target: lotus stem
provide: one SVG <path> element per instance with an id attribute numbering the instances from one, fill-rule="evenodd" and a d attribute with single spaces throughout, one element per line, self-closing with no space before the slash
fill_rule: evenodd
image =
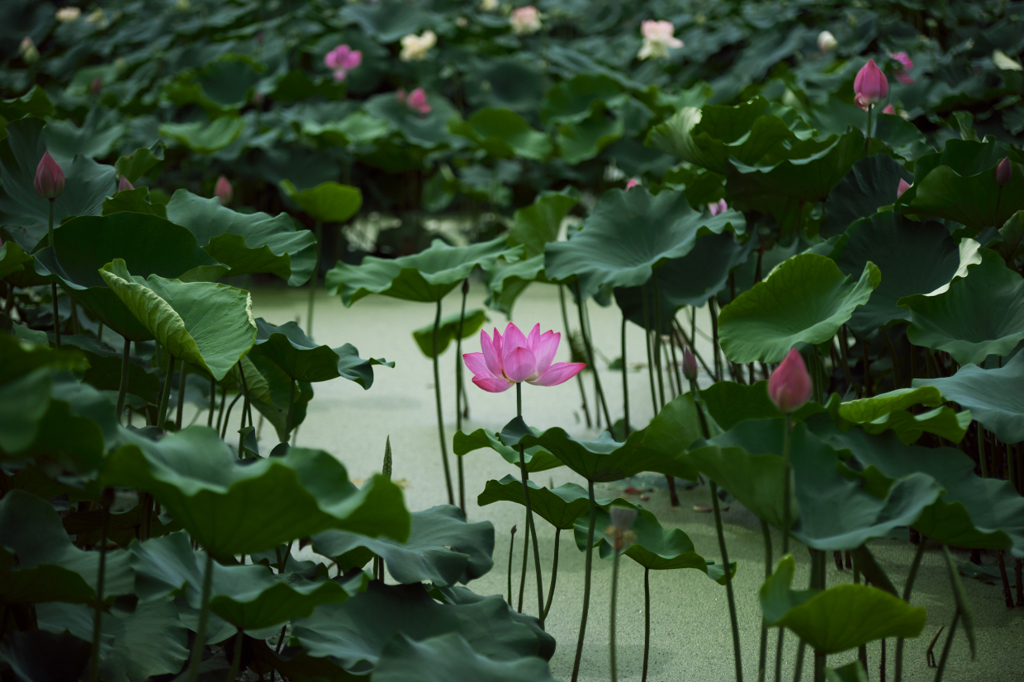
<path id="1" fill-rule="evenodd" d="M 182 423 L 183 415 L 185 393 L 188 364 L 183 358 L 181 364 L 181 368 L 179 377 L 178 396 L 178 401 L 176 415 L 175 430 L 180 432 Z"/>
<path id="2" fill-rule="evenodd" d="M 223 441 L 226 437 L 226 433 L 229 422 L 232 409 L 242 396 L 240 392 L 233 399 L 228 406 L 226 413 L 224 416 L 221 433 L 221 438 Z M 222 410 L 223 408 L 223 401 L 222 403 Z"/>
<path id="3" fill-rule="evenodd" d="M 871 136 L 872 118 L 872 110 L 874 106 L 873 104 L 869 104 L 867 108 L 867 127 L 866 131 L 864 155 L 867 156 L 869 152 Z"/>
<path id="4" fill-rule="evenodd" d="M 649 311 L 647 289 L 646 282 L 642 287 L 643 315 L 647 358 L 649 373 L 649 379 L 652 404 L 654 415 L 657 415 L 660 410 L 657 398 L 654 375 L 654 362 L 651 339 L 651 325 Z"/>
<path id="5" fill-rule="evenodd" d="M 109 521 L 109 506 L 104 503 L 101 529 L 101 539 L 99 547 L 100 559 L 98 573 L 98 581 L 96 587 L 96 601 L 95 606 L 96 610 L 90 660 L 90 673 L 89 678 L 90 682 L 99 682 L 99 668 L 101 644 L 103 606 L 103 600 L 106 566 L 106 549 Z"/>
<path id="6" fill-rule="evenodd" d="M 213 421 L 216 408 L 216 381 L 211 375 L 210 398 L 210 403 L 207 426 L 211 428 L 213 427 Z"/>
<path id="7" fill-rule="evenodd" d="M 811 549 L 813 588 L 824 590 L 826 586 L 826 561 L 824 551 Z M 814 648 L 813 654 L 814 670 L 814 682 L 825 682 L 826 654 Z M 801 641 L 801 647 L 805 643 Z"/>
<path id="8" fill-rule="evenodd" d="M 721 381 L 723 377 L 722 367 L 723 365 L 719 340 L 718 319 L 714 298 L 713 296 L 708 299 L 708 308 L 711 320 L 713 341 L 715 373 L 715 381 Z"/>
<path id="9" fill-rule="evenodd" d="M 528 566 L 529 548 L 531 534 L 531 530 L 528 519 L 524 519 L 524 530 L 525 534 L 523 539 L 524 545 L 524 553 L 522 559 L 521 574 L 516 612 L 522 613 L 525 590 L 526 574 Z"/>
<path id="10" fill-rule="evenodd" d="M 880 652 L 879 675 L 880 682 L 886 682 L 886 665 L 887 661 L 886 652 L 886 640 L 884 637 L 880 643 Z"/>
<path id="11" fill-rule="evenodd" d="M 214 563 L 212 553 L 207 551 L 201 597 L 200 613 L 189 667 L 188 682 L 197 682 L 202 661 L 202 654 L 205 642 L 206 633 L 209 617 L 209 604 L 211 595 Z"/>
<path id="12" fill-rule="evenodd" d="M 244 395 L 244 401 L 243 408 L 248 420 L 249 426 L 253 426 L 252 408 L 252 404 L 248 390 L 247 384 L 247 380 L 245 376 L 244 370 L 241 364 L 241 360 L 239 360 L 238 365 L 241 388 Z"/>
<path id="13" fill-rule="evenodd" d="M 789 528 L 791 515 L 790 502 L 790 442 L 791 436 L 790 432 L 791 426 L 789 414 L 784 415 L 785 425 L 783 443 L 784 478 L 783 483 L 783 510 L 782 549 L 783 556 L 788 555 L 789 541 Z M 776 682 L 781 682 L 781 666 L 784 642 L 785 628 L 779 628 L 775 665 L 775 674 Z M 802 656 L 798 664 L 802 661 Z"/>
<path id="14" fill-rule="evenodd" d="M 590 513 L 588 526 L 585 569 L 584 593 L 580 627 L 572 674 L 571 682 L 577 682 L 579 675 L 583 646 L 585 637 L 590 598 L 594 532 L 595 532 L 597 510 L 594 491 L 594 484 L 593 480 L 588 480 L 588 489 Z"/>
<path id="15" fill-rule="evenodd" d="M 118 396 L 115 411 L 116 418 L 119 424 L 123 413 L 129 377 L 130 350 L 131 344 L 130 338 L 124 338 L 124 347 L 122 355 L 121 377 Z"/>
<path id="16" fill-rule="evenodd" d="M 240 666 L 242 644 L 243 638 L 243 632 L 240 628 L 236 634 L 233 644 L 233 651 L 231 667 L 226 682 L 233 682 L 237 679 Z"/>
<path id="17" fill-rule="evenodd" d="M 866 337 L 862 340 L 862 344 L 864 371 L 864 381 L 865 397 L 870 398 L 873 394 L 873 388 L 870 368 L 869 347 L 869 343 Z"/>
<path id="18" fill-rule="evenodd" d="M 765 569 L 765 579 L 771 578 L 773 567 L 773 548 L 768 523 L 762 519 L 761 526 L 764 543 Z M 769 632 L 762 616 L 761 623 L 761 632 L 759 648 L 758 682 L 764 682 L 766 674 L 767 636 Z"/>
<path id="19" fill-rule="evenodd" d="M 677 397 L 683 393 L 683 389 L 682 378 L 680 368 L 681 366 L 678 357 L 676 347 L 677 346 L 675 334 L 671 334 L 672 341 L 669 344 L 671 356 L 671 362 L 676 384 L 676 391 L 673 397 Z"/>
<path id="20" fill-rule="evenodd" d="M 934 678 L 934 682 L 941 682 L 948 657 L 959 620 L 961 616 L 961 612 L 958 607 L 954 615 L 946 641 L 944 645 L 939 664 Z"/>
<path id="21" fill-rule="evenodd" d="M 848 353 L 848 348 L 847 333 L 845 325 L 842 325 L 838 333 L 839 346 L 845 377 L 847 381 L 848 387 L 852 389 L 854 385 L 853 379 L 849 364 Z M 913 351 L 913 345 L 910 350 Z M 913 353 L 910 354 L 913 358 Z"/>
<path id="22" fill-rule="evenodd" d="M 307 336 L 312 337 L 314 310 L 314 300 L 319 278 L 319 270 L 322 235 L 322 221 L 316 219 L 314 229 L 315 236 L 314 255 L 315 253 L 313 271 L 310 278 L 309 291 L 306 332 Z"/>
<path id="23" fill-rule="evenodd" d="M 585 420 L 588 429 L 592 428 L 592 420 L 589 411 L 585 388 L 583 380 L 582 373 L 577 373 L 576 378 L 581 395 L 582 407 L 584 412 Z M 571 336 L 571 329 L 569 325 L 567 309 L 564 292 L 564 286 L 559 284 L 558 288 L 563 324 L 567 337 Z"/>
<path id="24" fill-rule="evenodd" d="M 890 356 L 893 368 L 893 373 L 894 389 L 898 389 L 902 387 L 902 380 L 898 362 L 898 357 L 895 348 L 887 331 L 887 327 L 881 327 L 880 330 Z"/>
<path id="25" fill-rule="evenodd" d="M 696 339 L 687 337 L 680 322 L 679 323 L 678 318 L 674 318 L 676 329 L 700 364 L 702 366 L 709 376 L 713 376 L 713 372 L 696 348 Z"/>
<path id="26" fill-rule="evenodd" d="M 982 478 L 989 478 L 989 470 L 985 452 L 985 432 L 980 422 L 976 422 L 977 438 L 977 449 Z"/>
<path id="27" fill-rule="evenodd" d="M 578 281 L 576 287 L 578 307 L 579 322 L 581 327 L 584 343 L 588 358 L 588 361 L 593 372 L 597 397 L 609 431 L 612 429 L 612 422 L 610 418 L 607 402 L 605 399 L 599 377 L 599 373 L 596 364 L 592 345 L 588 326 L 586 323 L 586 303 L 582 296 Z"/>
<path id="28" fill-rule="evenodd" d="M 664 407 L 666 402 L 665 398 L 664 383 L 662 373 L 662 361 L 661 348 L 662 344 L 661 323 L 661 312 L 660 297 L 657 283 L 656 276 L 652 276 L 652 290 L 655 308 L 655 314 L 654 343 L 653 354 L 656 362 L 659 394 L 659 410 Z"/>
<path id="29" fill-rule="evenodd" d="M 291 444 L 295 445 L 295 440 L 293 432 L 295 428 L 294 412 L 296 388 L 296 380 L 293 378 L 290 379 L 290 394 L 288 411 L 286 420 L 287 428 L 291 440 Z M 235 401 L 237 402 L 238 398 L 236 396 Z M 240 392 L 238 396 L 242 396 Z"/>
<path id="30" fill-rule="evenodd" d="M 554 546 L 552 566 L 552 570 L 547 600 L 543 612 L 545 622 L 552 605 L 556 582 L 559 556 L 559 545 L 561 528 L 556 528 L 554 542 Z"/>
<path id="31" fill-rule="evenodd" d="M 642 682 L 646 682 L 647 678 L 650 646 L 650 632 L 651 628 L 650 613 L 651 609 L 650 602 L 650 588 L 649 579 L 650 569 L 645 566 L 644 581 L 645 603 L 645 632 L 642 677 Z"/>
<path id="32" fill-rule="evenodd" d="M 103 322 L 99 322 L 98 324 L 97 337 L 98 340 L 101 344 L 103 340 L 104 325 Z M 13 288 L 12 291 L 13 294 Z"/>
<path id="33" fill-rule="evenodd" d="M 806 644 L 802 639 L 798 645 L 795 668 L 794 669 L 794 676 L 793 678 L 794 682 L 801 682 L 803 665 L 806 651 Z M 780 627 L 780 633 L 783 631 Z"/>
<path id="34" fill-rule="evenodd" d="M 512 607 L 512 573 L 514 549 L 515 541 L 514 543 L 515 534 L 517 530 L 517 526 L 513 524 L 510 534 L 510 546 L 508 566 L 507 577 L 507 602 L 510 608 Z"/>
<path id="35" fill-rule="evenodd" d="M 532 507 L 532 501 L 529 494 L 528 481 L 528 473 L 525 462 L 524 444 L 520 443 L 519 448 L 520 464 L 528 526 L 527 530 L 532 540 L 536 576 L 538 604 L 538 618 L 542 629 L 544 626 L 544 600 L 541 565 L 537 532 Z M 517 408 L 517 416 L 522 418 L 522 383 L 518 382 L 516 386 Z"/>
<path id="36" fill-rule="evenodd" d="M 609 633 L 610 649 L 610 662 L 611 682 L 617 682 L 616 645 L 616 602 L 617 594 L 620 553 L 617 548 L 613 548 L 613 568 L 611 592 L 610 627 Z M 616 530 L 616 533 L 621 535 L 621 531 Z"/>
<path id="37" fill-rule="evenodd" d="M 858 659 L 866 673 L 869 668 L 867 653 L 867 648 L 866 644 L 861 644 L 858 648 Z M 853 584 L 860 584 L 860 573 L 859 564 L 854 566 L 853 571 Z"/>
<path id="38" fill-rule="evenodd" d="M 626 340 L 627 320 L 624 314 L 621 326 L 621 368 L 623 388 L 624 404 L 624 439 L 629 437 L 630 433 L 629 394 L 628 387 L 628 380 L 626 356 Z"/>
<path id="39" fill-rule="evenodd" d="M 455 505 L 455 500 L 452 480 L 447 453 L 442 406 L 438 351 L 438 339 L 442 309 L 440 298 L 436 305 L 436 312 L 433 330 L 433 364 L 435 399 L 441 455 L 444 470 L 448 501 L 449 505 Z"/>
<path id="40" fill-rule="evenodd" d="M 1017 558 L 1014 563 L 1014 567 L 1016 588 L 1016 606 L 1020 607 L 1024 607 L 1024 580 L 1021 579 L 1024 578 L 1024 560 Z"/>
<path id="41" fill-rule="evenodd" d="M 168 403 L 171 383 L 171 379 L 173 375 L 175 360 L 174 356 L 168 353 L 168 368 L 166 374 L 162 393 L 157 415 L 157 427 L 163 429 L 165 422 L 165 416 Z"/>
<path id="42" fill-rule="evenodd" d="M 51 282 L 51 291 L 53 302 L 53 308 L 55 343 L 55 348 L 60 349 L 61 345 L 61 340 L 59 324 L 59 318 L 57 296 L 57 283 Z M 54 217 L 54 207 L 55 199 L 49 199 L 48 240 L 48 246 L 54 250 L 54 231 L 53 227 Z M 11 295 L 13 298 L 13 286 Z"/>
<path id="43" fill-rule="evenodd" d="M 221 388 L 220 407 L 217 419 L 216 429 L 219 433 L 221 430 L 221 426 L 224 420 L 225 414 L 225 409 L 227 404 L 226 397 L 227 390 L 226 386 L 222 386 Z"/>
<path id="44" fill-rule="evenodd" d="M 462 425 L 462 392 L 463 376 L 462 372 L 463 364 L 461 349 L 464 325 L 466 303 L 469 290 L 469 282 L 468 278 L 463 281 L 462 288 L 462 295 L 461 310 L 456 338 L 456 353 L 455 364 L 456 386 L 456 425 L 457 431 L 461 431 Z M 462 457 L 456 457 L 459 498 L 459 506 L 465 518 L 467 515 L 465 496 L 464 466 Z"/>
<path id="45" fill-rule="evenodd" d="M 997 562 L 1002 584 L 1004 600 L 1007 608 L 1013 608 L 1014 604 L 1005 563 L 1005 551 L 1000 548 L 997 552 Z"/>

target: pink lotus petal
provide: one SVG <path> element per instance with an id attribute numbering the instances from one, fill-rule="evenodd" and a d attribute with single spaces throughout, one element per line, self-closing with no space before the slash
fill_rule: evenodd
<path id="1" fill-rule="evenodd" d="M 507 326 L 505 331 L 502 350 L 501 349 L 502 365 L 503 368 L 507 367 L 507 358 L 509 354 L 517 348 L 529 348 L 528 343 L 526 338 L 515 324 L 510 322 Z"/>
<path id="2" fill-rule="evenodd" d="M 486 331 L 481 330 L 481 340 L 482 354 L 485 360 L 486 366 L 492 375 L 496 377 L 502 377 L 501 353 L 502 341 L 501 336 L 495 328 L 494 333 L 494 341 L 489 337 Z"/>
<path id="3" fill-rule="evenodd" d="M 527 348 L 536 355 L 537 344 L 539 343 L 541 335 L 540 330 L 540 325 L 538 322 L 531 330 L 527 338 Z"/>
<path id="4" fill-rule="evenodd" d="M 489 392 L 498 393 L 508 390 L 513 384 L 503 379 L 491 377 L 474 376 L 472 379 L 473 383 L 482 389 Z"/>
<path id="5" fill-rule="evenodd" d="M 533 375 L 536 367 L 536 357 L 525 347 L 519 347 L 514 349 L 504 357 L 503 367 L 505 375 L 510 381 L 518 383 L 526 380 Z"/>
<path id="6" fill-rule="evenodd" d="M 500 378 L 500 375 L 495 375 L 487 365 L 483 353 L 468 353 L 463 355 L 464 362 L 469 370 L 476 376 L 485 377 Z"/>
<path id="7" fill-rule="evenodd" d="M 531 349 L 535 356 L 537 361 L 536 370 L 538 377 L 546 372 L 550 366 L 557 352 L 560 341 L 560 334 L 552 331 L 549 331 L 541 335 L 537 344 Z"/>
<path id="8" fill-rule="evenodd" d="M 575 376 L 586 367 L 586 363 L 557 363 L 550 366 L 548 370 L 541 375 L 538 379 L 528 382 L 539 386 L 554 386 L 563 383 Z"/>
<path id="9" fill-rule="evenodd" d="M 901 72 L 896 75 L 897 80 L 901 83 L 908 84 L 915 82 L 913 78 L 905 75 Z"/>

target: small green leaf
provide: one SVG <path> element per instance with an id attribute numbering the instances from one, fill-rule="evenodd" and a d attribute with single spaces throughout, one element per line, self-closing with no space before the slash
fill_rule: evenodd
<path id="1" fill-rule="evenodd" d="M 362 193 L 358 188 L 331 181 L 322 183 L 310 189 L 298 190 L 290 180 L 280 180 L 279 185 L 286 195 L 298 204 L 300 208 L 315 220 L 330 223 L 339 223 L 344 222 L 357 213 L 362 204 Z"/>
<path id="2" fill-rule="evenodd" d="M 197 153 L 206 155 L 212 154 L 225 148 L 241 136 L 246 127 L 246 119 L 226 116 L 215 119 L 210 123 L 197 122 L 189 123 L 166 123 L 161 125 L 159 129 L 160 135 L 171 139 Z"/>
<path id="3" fill-rule="evenodd" d="M 469 338 L 478 332 L 488 320 L 486 313 L 483 309 L 475 309 L 466 312 L 464 319 L 460 313 L 455 313 L 441 319 L 438 334 L 438 355 L 443 354 L 448 347 L 459 335 L 459 326 L 462 326 L 461 339 Z M 421 352 L 428 358 L 434 358 L 433 343 L 434 326 L 432 323 L 414 331 L 413 336 Z"/>

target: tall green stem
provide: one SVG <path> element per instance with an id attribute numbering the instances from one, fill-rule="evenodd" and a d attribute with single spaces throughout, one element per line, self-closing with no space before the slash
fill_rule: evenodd
<path id="1" fill-rule="evenodd" d="M 617 682 L 616 645 L 616 602 L 618 582 L 618 576 L 620 556 L 618 549 L 613 549 L 614 554 L 613 559 L 613 568 L 611 592 L 610 627 L 609 633 L 610 649 L 610 664 L 611 682 Z"/>
<path id="2" fill-rule="evenodd" d="M 191 658 L 187 682 L 197 682 L 202 661 L 202 654 L 205 643 L 206 632 L 209 618 L 209 605 L 212 588 L 213 572 L 214 563 L 212 553 L 207 552 L 202 590 L 200 611 Z"/>
<path id="3" fill-rule="evenodd" d="M 163 429 L 165 421 L 165 415 L 169 399 L 170 387 L 174 369 L 175 357 L 168 353 L 168 366 L 160 402 L 157 414 L 157 427 Z"/>
<path id="4" fill-rule="evenodd" d="M 507 577 L 507 600 L 509 607 L 512 607 L 512 573 L 514 549 L 514 542 L 515 534 L 517 530 L 517 526 L 513 525 L 510 534 L 510 546 L 508 566 Z"/>
<path id="5" fill-rule="evenodd" d="M 708 308 L 712 326 L 714 358 L 714 364 L 716 372 L 715 377 L 716 381 L 722 380 L 723 376 L 723 360 L 721 356 L 721 350 L 719 342 L 718 317 L 716 311 L 715 298 L 711 297 L 708 301 Z"/>
<path id="6" fill-rule="evenodd" d="M 322 222 L 317 220 L 314 227 L 315 237 L 315 255 L 313 271 L 310 279 L 309 288 L 309 294 L 307 316 L 306 335 L 312 338 L 315 293 L 318 285 L 322 235 Z"/>
<path id="7" fill-rule="evenodd" d="M 771 578 L 773 567 L 773 549 L 769 526 L 767 522 L 762 519 L 761 526 L 764 543 L 765 569 L 765 579 Z M 761 633 L 759 649 L 758 682 L 764 682 L 766 674 L 766 670 L 767 638 L 768 630 L 763 618 L 761 620 Z"/>
<path id="8" fill-rule="evenodd" d="M 294 414 L 296 387 L 296 380 L 291 377 L 290 384 L 290 392 L 289 405 L 287 417 L 287 430 L 292 445 L 294 445 L 293 430 L 295 429 Z M 225 422 L 225 430 L 227 426 Z"/>
<path id="9" fill-rule="evenodd" d="M 462 295 L 461 310 L 456 341 L 455 373 L 456 377 L 456 425 L 457 431 L 461 431 L 462 423 L 462 405 L 463 363 L 461 349 L 466 305 L 469 288 L 469 282 L 468 278 L 462 283 Z M 465 518 L 467 514 L 465 498 L 464 466 L 462 457 L 456 457 L 459 499 L 459 505 Z"/>
<path id="10" fill-rule="evenodd" d="M 826 587 L 826 559 L 824 551 L 811 549 L 812 565 L 812 572 L 813 588 L 824 591 Z M 826 654 L 818 649 L 813 649 L 814 675 L 814 682 L 825 682 Z"/>
<path id="11" fill-rule="evenodd" d="M 525 590 L 526 576 L 528 566 L 531 532 L 528 518 L 524 522 L 525 534 L 523 540 L 524 549 L 522 560 L 520 582 L 516 611 L 522 614 Z"/>
<path id="12" fill-rule="evenodd" d="M 560 535 L 561 529 L 556 527 L 554 542 L 553 559 L 552 569 L 547 600 L 544 607 L 544 620 L 546 620 L 551 607 L 555 590 L 558 568 Z"/>
<path id="13" fill-rule="evenodd" d="M 644 322 L 646 349 L 649 372 L 649 378 L 652 406 L 655 416 L 660 411 L 656 391 L 654 375 L 655 368 L 651 340 L 651 325 L 648 302 L 647 287 L 646 282 L 642 287 L 643 315 Z"/>
<path id="14" fill-rule="evenodd" d="M 211 376 L 210 395 L 210 404 L 208 418 L 208 427 L 213 427 L 214 415 L 216 408 L 216 380 Z"/>
<path id="15" fill-rule="evenodd" d="M 182 423 L 183 415 L 185 392 L 188 364 L 188 362 L 183 359 L 181 363 L 181 368 L 179 376 L 178 397 L 178 402 L 177 406 L 175 427 L 176 431 L 180 431 Z"/>
<path id="16" fill-rule="evenodd" d="M 237 679 L 240 666 L 243 637 L 243 631 L 238 629 L 233 644 L 233 651 L 231 667 L 226 682 L 233 682 Z"/>
<path id="17" fill-rule="evenodd" d="M 626 341 L 627 319 L 623 316 L 621 327 L 621 367 L 623 388 L 624 404 L 624 438 L 628 438 L 630 434 L 630 423 L 629 400 L 628 380 L 626 356 Z"/>
<path id="18" fill-rule="evenodd" d="M 592 422 L 589 410 L 582 373 L 577 373 L 576 378 L 580 392 L 585 421 L 588 429 L 592 428 Z M 571 336 L 571 329 L 569 323 L 566 303 L 565 298 L 565 289 L 563 285 L 558 286 L 560 304 L 564 327 L 567 339 Z"/>
<path id="19" fill-rule="evenodd" d="M 95 615 L 93 637 L 90 661 L 90 682 L 99 682 L 99 671 L 104 591 L 106 564 L 106 549 L 109 521 L 109 508 L 104 503 L 101 530 L 101 541 L 99 546 L 100 558 L 96 590 Z"/>
<path id="20" fill-rule="evenodd" d="M 608 428 L 610 433 L 612 427 L 612 423 L 600 380 L 594 354 L 588 326 L 586 322 L 586 302 L 582 298 L 578 282 L 576 288 L 578 307 L 579 322 L 581 327 L 584 343 L 588 358 L 588 361 L 594 376 L 596 393 Z"/>
<path id="21" fill-rule="evenodd" d="M 440 298 L 436 305 L 436 312 L 433 330 L 433 366 L 436 412 L 437 413 L 438 431 L 448 499 L 450 505 L 455 505 L 455 499 L 451 474 L 447 453 L 442 405 L 438 350 L 439 346 L 438 340 L 442 308 Z"/>
<path id="22" fill-rule="evenodd" d="M 538 604 L 538 617 L 542 629 L 544 626 L 544 601 L 541 564 L 537 534 L 532 507 L 532 503 L 528 486 L 528 474 L 525 462 L 524 446 L 520 443 L 519 450 L 519 458 L 528 526 L 532 539 L 536 576 Z M 517 416 L 522 418 L 522 382 L 516 384 L 517 410 Z"/>
<path id="23" fill-rule="evenodd" d="M 586 550 L 583 607 L 577 645 L 572 673 L 571 682 L 577 682 L 579 674 L 586 629 L 590 598 L 594 535 L 596 523 L 597 508 L 595 498 L 593 481 L 588 480 L 588 487 L 590 514 L 589 519 Z"/>
<path id="24" fill-rule="evenodd" d="M 981 475 L 984 479 L 989 477 L 989 470 L 985 450 L 985 432 L 980 422 L 976 422 L 977 440 L 977 449 L 979 460 Z"/>
<path id="25" fill-rule="evenodd" d="M 57 284 L 54 281 L 51 285 L 54 325 L 55 345 L 58 350 L 61 346 L 61 338 L 59 321 Z M 54 231 L 53 227 L 54 217 L 54 199 L 49 199 L 49 206 L 48 235 L 48 244 L 51 249 L 54 249 Z"/>
<path id="26" fill-rule="evenodd" d="M 645 607 L 645 630 L 644 649 L 642 673 L 642 678 L 641 682 L 646 682 L 647 678 L 649 658 L 651 621 L 650 614 L 651 607 L 650 602 L 650 586 L 649 579 L 650 569 L 645 566 L 644 581 Z"/>
<path id="27" fill-rule="evenodd" d="M 662 374 L 662 359 L 661 348 L 662 340 L 660 295 L 657 284 L 656 277 L 652 277 L 652 285 L 655 308 L 655 333 L 653 353 L 657 369 L 657 373 L 660 403 L 659 412 L 664 406 L 666 401 L 665 397 L 664 382 Z"/>
<path id="28" fill-rule="evenodd" d="M 958 607 L 952 621 L 937 670 L 934 678 L 934 682 L 941 682 L 954 636 L 961 616 L 961 612 Z"/>
<path id="29" fill-rule="evenodd" d="M 910 568 L 903 594 L 903 600 L 908 603 L 916 577 L 925 549 L 926 541 L 924 537 L 921 537 Z M 895 682 L 901 682 L 902 678 L 904 638 L 898 638 L 897 641 L 895 657 Z"/>
<path id="30" fill-rule="evenodd" d="M 789 545 L 790 505 L 790 429 L 791 425 L 789 415 L 784 416 L 785 422 L 783 446 L 784 473 L 783 488 L 783 506 L 782 553 L 784 557 L 788 552 Z M 784 642 L 785 628 L 779 628 L 778 635 L 775 665 L 775 674 L 776 682 L 781 681 L 781 666 Z"/>
<path id="31" fill-rule="evenodd" d="M 865 146 L 864 153 L 866 157 L 869 152 L 870 146 L 872 122 L 872 112 L 874 105 L 870 103 L 867 107 L 867 127 L 865 139 Z"/>
<path id="32" fill-rule="evenodd" d="M 124 340 L 124 345 L 122 357 L 121 377 L 118 396 L 115 411 L 116 419 L 120 422 L 124 407 L 129 376 L 129 369 L 131 341 L 126 337 Z"/>

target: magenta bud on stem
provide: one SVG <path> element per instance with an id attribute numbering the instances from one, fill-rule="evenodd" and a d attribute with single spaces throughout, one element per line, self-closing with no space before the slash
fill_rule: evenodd
<path id="1" fill-rule="evenodd" d="M 1012 179 L 1013 169 L 1012 165 L 1008 157 L 1006 157 L 995 167 L 994 175 L 996 183 L 1002 187 L 1004 187 L 1008 185 Z"/>
<path id="2" fill-rule="evenodd" d="M 786 357 L 770 376 L 768 387 L 769 396 L 781 412 L 788 414 L 796 410 L 809 400 L 812 392 L 812 382 L 800 353 L 795 348 L 790 350 Z"/>
<path id="3" fill-rule="evenodd" d="M 64 171 L 47 150 L 44 154 L 37 167 L 34 182 L 34 189 L 40 197 L 51 200 L 59 197 L 64 191 L 65 180 Z"/>
<path id="4" fill-rule="evenodd" d="M 216 182 L 214 195 L 220 200 L 222 205 L 227 205 L 231 200 L 233 193 L 232 185 L 225 176 L 221 175 Z"/>
<path id="5" fill-rule="evenodd" d="M 694 381 L 697 379 L 698 369 L 695 357 L 689 347 L 685 348 L 683 353 L 682 370 L 685 377 L 688 381 Z"/>
<path id="6" fill-rule="evenodd" d="M 123 174 L 120 178 L 117 192 L 132 190 L 135 189 L 133 185 Z"/>

